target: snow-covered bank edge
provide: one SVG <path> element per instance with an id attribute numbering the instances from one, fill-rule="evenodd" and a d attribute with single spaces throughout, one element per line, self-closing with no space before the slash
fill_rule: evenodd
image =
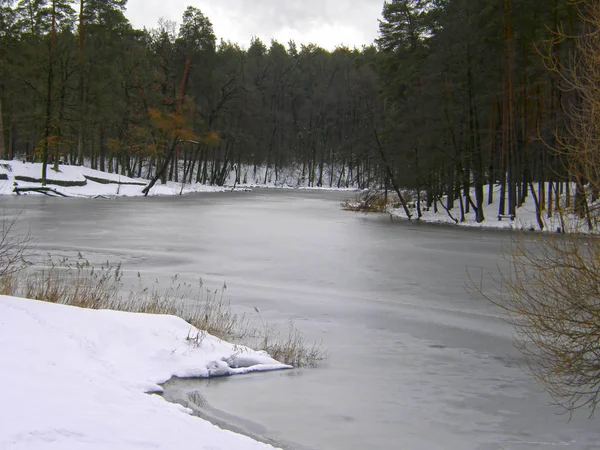
<path id="1" fill-rule="evenodd" d="M 284 185 L 262 184 L 243 184 L 231 185 L 227 184 L 224 186 L 225 190 L 251 190 L 255 189 L 278 190 L 296 190 L 313 191 L 336 192 L 343 192 L 356 193 L 361 191 L 354 188 L 320 186 L 322 187 L 317 186 L 311 187 L 312 186 L 292 185 Z"/>
<path id="2" fill-rule="evenodd" d="M 145 179 L 131 178 L 118 174 L 103 172 L 82 166 L 61 165 L 56 173 L 49 165 L 47 169 L 48 184 L 43 188 L 39 181 L 41 177 L 42 163 L 30 163 L 14 160 L 10 161 L 0 160 L 0 195 L 44 195 L 66 197 L 93 198 L 98 197 L 127 197 L 144 196 L 143 190 L 150 181 Z M 209 192 L 222 192 L 228 189 L 222 187 L 205 185 L 197 183 L 192 184 L 169 182 L 163 184 L 158 183 L 149 191 L 149 196 L 170 196 Z M 44 188 L 46 192 L 41 192 Z"/>
<path id="3" fill-rule="evenodd" d="M 139 178 L 131 178 L 121 175 L 96 170 L 81 166 L 60 165 L 57 173 L 49 165 L 47 169 L 47 186 L 41 186 L 41 178 L 42 164 L 14 160 L 10 161 L 0 159 L 0 195 L 45 195 L 59 197 L 94 198 L 101 197 L 127 197 L 144 196 L 143 190 L 150 180 Z M 164 184 L 157 183 L 150 191 L 148 196 L 166 196 L 185 195 L 197 193 L 251 190 L 255 188 L 317 190 L 322 191 L 355 191 L 355 188 L 319 187 L 314 187 L 292 184 L 269 182 L 265 184 L 252 182 L 241 184 L 235 182 L 235 177 L 230 177 L 223 186 L 214 186 L 197 183 L 186 183 L 168 182 Z"/>
<path id="4" fill-rule="evenodd" d="M 483 209 L 485 220 L 479 224 L 476 220 L 472 207 L 465 217 L 465 222 L 455 221 L 460 219 L 461 213 L 459 204 L 455 201 L 455 207 L 448 212 L 439 203 L 437 214 L 432 207 L 429 211 L 422 209 L 422 217 L 417 220 L 417 209 L 411 204 L 410 212 L 413 220 L 434 224 L 495 230 L 543 232 L 557 233 L 556 232 L 595 234 L 596 230 L 589 231 L 587 222 L 572 214 L 563 211 L 567 209 L 563 206 L 562 219 L 560 213 L 555 211 L 550 218 L 544 210 L 540 217 L 544 227 L 541 231 L 537 218 L 535 203 L 530 192 L 523 206 L 517 208 L 514 220 L 506 216 L 500 217 L 498 213 L 499 208 L 500 186 L 494 186 L 493 199 L 492 203 L 488 203 L 488 187 L 486 186 L 484 192 L 484 204 Z M 402 207 L 387 208 L 387 212 L 392 218 L 409 219 Z"/>
<path id="5" fill-rule="evenodd" d="M 241 374 L 256 371 L 285 369 L 291 367 L 278 363 L 263 352 L 256 352 L 246 347 L 233 345 L 205 333 L 200 343 L 189 340 L 190 334 L 198 331 L 178 317 L 128 313 L 106 310 L 91 310 L 0 295 L 0 358 L 5 368 L 0 371 L 0 384 L 5 387 L 4 407 L 0 415 L 3 426 L 0 430 L 0 448 L 12 449 L 31 448 L 73 448 L 100 449 L 127 449 L 147 444 L 153 448 L 183 448 L 193 443 L 195 447 L 219 449 L 245 449 L 272 448 L 246 437 L 222 430 L 204 421 L 189 415 L 189 410 L 167 402 L 158 396 L 146 393 L 162 391 L 161 384 L 173 377 L 205 377 Z"/>

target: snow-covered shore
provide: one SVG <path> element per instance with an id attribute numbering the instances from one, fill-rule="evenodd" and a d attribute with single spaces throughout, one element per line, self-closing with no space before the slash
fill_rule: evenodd
<path id="1" fill-rule="evenodd" d="M 422 216 L 419 220 L 423 222 L 481 228 L 534 231 L 541 231 L 537 219 L 534 199 L 530 191 L 524 204 L 516 210 L 516 214 L 513 221 L 508 217 L 499 217 L 498 211 L 499 209 L 500 187 L 494 185 L 493 200 L 490 204 L 488 200 L 488 187 L 486 186 L 484 192 L 484 221 L 479 224 L 476 220 L 475 213 L 471 207 L 469 214 L 465 214 L 465 222 L 460 222 L 461 213 L 459 202 L 455 202 L 455 207 L 448 212 L 439 203 L 437 214 L 432 207 L 429 211 L 422 209 Z M 543 231 L 556 232 L 565 228 L 564 232 L 589 232 L 586 222 L 570 214 L 565 213 L 562 218 L 556 211 L 550 218 L 544 211 L 540 217 L 544 226 Z M 405 212 L 402 207 L 389 209 L 391 217 L 407 218 Z M 417 210 L 412 207 L 411 212 L 413 220 L 417 218 Z M 475 198 L 474 191 L 471 198 Z M 421 203 L 423 209 L 425 204 Z M 536 190 L 536 195 L 540 194 Z"/>
<path id="2" fill-rule="evenodd" d="M 202 332 L 196 340 L 198 331 L 180 318 L 174 317 L 101 310 L 91 310 L 0 295 L 0 384 L 3 388 L 3 405 L 0 415 L 0 448 L 8 450 L 27 449 L 122 449 L 143 448 L 172 449 L 189 447 L 214 450 L 253 449 L 268 449 L 273 447 L 217 427 L 206 421 L 190 415 L 190 411 L 178 405 L 171 404 L 152 392 L 161 392 L 160 384 L 173 377 L 205 377 L 231 375 L 289 368 L 261 352 L 230 344 Z"/>
<path id="3" fill-rule="evenodd" d="M 145 195 L 141 192 L 150 181 L 145 179 L 135 179 L 116 174 L 104 172 L 81 166 L 60 165 L 57 173 L 50 164 L 47 168 L 48 190 L 47 195 L 74 197 L 96 197 L 100 196 L 115 197 L 119 196 L 128 197 Z M 43 193 L 27 189 L 37 189 L 41 187 L 41 183 L 37 180 L 41 179 L 42 163 L 30 163 L 14 160 L 10 161 L 0 160 L 0 178 L 5 178 L 0 180 L 0 195 L 16 195 L 15 187 L 21 190 L 22 195 L 44 195 Z M 200 184 L 185 184 L 169 182 L 165 185 L 157 183 L 150 192 L 150 196 L 168 196 L 201 192 L 222 192 L 225 188 Z"/>
<path id="4" fill-rule="evenodd" d="M 42 195 L 76 197 L 128 197 L 144 195 L 142 191 L 151 180 L 140 178 L 131 178 L 117 174 L 100 171 L 81 166 L 60 165 L 58 173 L 54 171 L 51 165 L 47 165 L 47 186 L 42 190 L 41 181 L 42 163 L 31 163 L 15 160 L 0 160 L 0 195 Z M 270 179 L 265 183 L 257 181 L 264 179 L 264 168 L 259 169 L 256 177 L 246 174 L 246 183 L 235 183 L 235 171 L 231 172 L 225 183 L 225 187 L 213 186 L 197 183 L 184 183 L 168 182 L 164 185 L 159 182 L 149 192 L 149 196 L 169 196 L 203 192 L 221 192 L 233 189 L 246 190 L 254 188 L 286 188 L 293 189 L 351 191 L 356 188 L 318 187 L 310 187 L 298 184 L 296 176 L 287 175 L 278 181 Z"/>

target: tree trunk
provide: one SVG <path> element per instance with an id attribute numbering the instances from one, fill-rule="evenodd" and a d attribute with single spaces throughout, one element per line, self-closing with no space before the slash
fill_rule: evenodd
<path id="1" fill-rule="evenodd" d="M 105 160 L 106 156 L 105 154 L 106 150 L 105 145 L 105 135 L 104 124 L 101 122 L 99 126 L 99 165 L 100 171 L 105 172 Z"/>
<path id="2" fill-rule="evenodd" d="M 78 32 L 78 69 L 79 75 L 78 98 L 79 122 L 77 132 L 77 145 L 78 165 L 84 165 L 84 153 L 83 142 L 84 126 L 83 124 L 85 115 L 84 92 L 84 75 L 83 52 L 83 41 L 84 37 L 83 32 L 83 15 L 85 4 L 85 0 L 80 0 Z"/>
<path id="3" fill-rule="evenodd" d="M 5 138 L 3 116 L 2 100 L 3 94 L 3 89 L 0 88 L 0 153 L 1 157 L 5 159 L 9 159 L 8 156 L 8 148 L 6 147 Z"/>
<path id="4" fill-rule="evenodd" d="M 154 186 L 159 179 L 164 179 L 167 169 L 176 150 L 179 138 L 175 137 L 167 154 L 163 160 L 161 165 L 157 170 L 155 175 L 150 182 L 142 191 L 142 192 L 146 197 L 150 191 Z"/>
<path id="5" fill-rule="evenodd" d="M 15 140 L 16 128 L 14 124 L 10 124 L 9 126 L 8 145 L 8 159 L 11 160 L 14 158 L 14 146 Z"/>
<path id="6" fill-rule="evenodd" d="M 484 196 L 483 191 L 483 180 L 484 172 L 480 138 L 479 137 L 479 125 L 477 116 L 477 112 L 475 108 L 475 91 L 473 78 L 471 68 L 471 58 L 470 49 L 467 50 L 467 72 L 469 104 L 469 111 L 471 138 L 472 152 L 472 170 L 473 174 L 476 204 L 475 208 L 476 220 L 477 223 L 482 223 L 485 219 L 483 211 Z"/>
<path id="7" fill-rule="evenodd" d="M 396 192 L 405 212 L 408 219 L 411 220 L 412 217 L 402 194 L 398 186 L 395 181 L 391 168 L 387 161 L 379 136 L 375 127 L 373 130 L 382 161 L 386 169 L 388 177 L 393 187 Z"/>
<path id="8" fill-rule="evenodd" d="M 550 181 L 548 183 L 548 187 L 547 192 L 548 190 L 547 199 L 547 214 L 550 219 L 553 215 L 553 183 L 554 182 Z"/>
<path id="9" fill-rule="evenodd" d="M 146 197 L 159 179 L 164 179 L 169 164 L 176 153 L 178 142 L 179 144 L 179 137 L 177 134 L 173 139 L 173 140 L 167 155 L 166 154 L 160 168 L 147 186 L 141 191 Z M 188 55 L 184 72 L 177 99 L 177 106 L 176 115 L 180 116 L 184 97 L 191 65 L 191 56 Z"/>
<path id="10" fill-rule="evenodd" d="M 514 40 L 512 22 L 512 0 L 504 0 L 505 21 L 504 26 L 505 49 L 504 80 L 503 124 L 502 143 L 503 153 L 506 159 L 506 165 L 504 168 L 506 175 L 506 180 L 505 189 L 508 189 L 508 212 L 513 218 L 516 212 L 515 148 L 514 135 L 514 85 L 513 74 L 514 52 Z"/>
<path id="11" fill-rule="evenodd" d="M 534 186 L 532 182 L 530 182 L 529 185 L 533 197 L 536 210 L 536 218 L 539 228 L 540 226 L 540 230 L 544 230 L 544 226 L 542 218 L 542 213 L 543 203 L 541 203 L 538 197 L 535 192 Z"/>
<path id="12" fill-rule="evenodd" d="M 49 56 L 48 74 L 47 81 L 46 115 L 45 120 L 45 139 L 42 152 L 42 186 L 45 186 L 47 181 L 47 168 L 49 148 L 51 143 L 52 125 L 52 112 L 54 69 L 54 53 L 56 37 L 56 0 L 52 0 L 52 17 L 51 34 Z"/>

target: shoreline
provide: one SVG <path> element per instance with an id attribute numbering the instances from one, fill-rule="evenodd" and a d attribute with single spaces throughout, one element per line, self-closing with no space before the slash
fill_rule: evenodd
<path id="1" fill-rule="evenodd" d="M 204 381 L 207 379 L 189 378 L 181 378 L 175 376 L 160 385 L 164 392 L 156 392 L 168 403 L 178 404 L 192 411 L 192 415 L 197 418 L 207 421 L 220 428 L 234 433 L 246 436 L 254 440 L 271 446 L 278 450 L 304 450 L 296 446 L 279 442 L 266 436 L 267 429 L 262 430 L 263 427 L 250 421 L 246 420 L 222 410 L 211 407 L 198 389 L 190 390 L 186 389 L 184 385 Z"/>
<path id="2" fill-rule="evenodd" d="M 146 196 L 142 191 L 151 181 L 143 178 L 132 178 L 122 175 L 109 172 L 105 172 L 83 166 L 61 165 L 56 173 L 49 167 L 47 182 L 44 186 L 40 177 L 42 163 L 33 163 L 14 160 L 0 160 L 0 196 L 36 195 L 41 196 L 75 198 L 104 198 L 158 196 L 180 196 L 197 193 L 237 191 L 246 191 L 254 189 L 277 189 L 357 192 L 356 188 L 323 187 L 269 183 L 265 184 L 253 182 L 247 183 L 236 183 L 229 177 L 222 186 L 197 183 L 191 183 L 168 181 L 163 184 L 158 182 Z"/>
<path id="3" fill-rule="evenodd" d="M 203 337 L 204 345 L 195 345 L 188 340 L 193 327 L 179 317 L 159 314 L 143 314 L 107 309 L 92 309 L 10 296 L 0 296 L 0 310 L 5 321 L 0 337 L 4 357 L 10 369 L 2 372 L 0 378 L 3 384 L 18 387 L 7 394 L 4 419 L 6 426 L 0 434 L 0 447 L 40 447 L 79 448 L 91 444 L 94 449 L 121 447 L 139 447 L 141 442 L 157 448 L 182 448 L 192 442 L 200 442 L 204 447 L 219 450 L 242 448 L 249 450 L 275 449 L 247 436 L 227 432 L 205 420 L 198 420 L 188 408 L 153 394 L 163 390 L 160 384 L 174 376 L 196 378 L 206 378 L 225 375 L 239 375 L 254 371 L 282 369 L 283 365 L 262 353 L 248 348 L 244 349 L 243 361 L 236 361 L 241 348 L 208 334 Z M 82 404 L 95 406 L 91 408 L 81 408 Z"/>
<path id="4" fill-rule="evenodd" d="M 373 214 L 382 214 L 388 216 L 391 221 L 398 221 L 423 225 L 441 227 L 460 230 L 471 231 L 481 231 L 503 233 L 517 233 L 538 234 L 542 234 L 546 235 L 551 234 L 587 234 L 580 232 L 564 232 L 566 233 L 551 230 L 546 228 L 544 230 L 525 228 L 526 227 L 500 226 L 486 225 L 487 220 L 480 224 L 475 225 L 468 222 L 460 223 L 456 223 L 449 221 L 434 220 L 414 219 L 407 219 L 406 217 L 395 215 L 389 212 L 385 212 Z"/>

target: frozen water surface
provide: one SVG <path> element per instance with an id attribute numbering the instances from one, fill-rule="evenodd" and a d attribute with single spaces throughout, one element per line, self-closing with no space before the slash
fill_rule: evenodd
<path id="1" fill-rule="evenodd" d="M 291 316 L 309 339 L 323 341 L 330 357 L 318 368 L 205 381 L 174 381 L 167 389 L 180 394 L 194 392 L 200 407 L 218 422 L 299 449 L 430 449 L 600 449 L 600 429 L 596 420 L 588 420 L 586 410 L 570 419 L 557 410 L 524 370 L 518 353 L 512 348 L 510 327 L 502 322 L 498 309 L 465 291 L 468 270 L 476 276 L 497 270 L 503 248 L 510 243 L 511 233 L 463 229 L 390 220 L 387 216 L 368 216 L 341 211 L 338 203 L 349 194 L 290 190 L 257 190 L 170 198 L 87 199 L 7 198 L 1 200 L 9 215 L 23 209 L 21 225 L 28 225 L 42 252 L 71 255 L 79 250 L 96 263 L 103 260 L 122 261 L 131 280 L 139 270 L 149 281 L 157 277 L 164 280 L 177 273 L 188 282 L 202 276 L 206 285 L 217 287 L 226 280 L 228 297 L 241 312 L 259 310 L 263 319 L 283 326 Z"/>

